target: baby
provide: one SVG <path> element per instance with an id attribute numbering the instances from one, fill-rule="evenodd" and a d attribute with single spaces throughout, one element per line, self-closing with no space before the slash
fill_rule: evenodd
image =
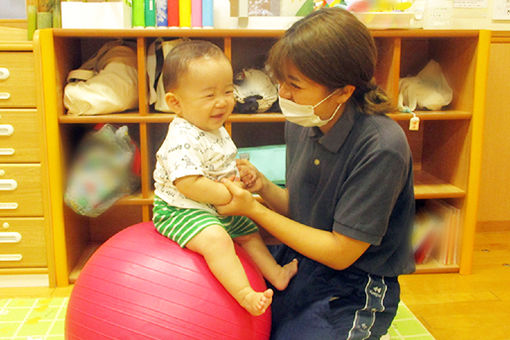
<path id="1" fill-rule="evenodd" d="M 272 302 L 273 291 L 269 289 L 259 293 L 251 287 L 240 261 L 235 252 L 233 241 L 240 245 L 250 256 L 268 281 L 278 290 L 284 290 L 297 271 L 298 263 L 294 260 L 282 267 L 278 265 L 267 249 L 254 222 L 243 216 L 220 216 L 212 206 L 226 204 L 231 200 L 231 194 L 219 180 L 223 178 L 238 179 L 239 175 L 235 158 L 237 149 L 223 125 L 232 112 L 235 102 L 233 92 L 233 71 L 229 61 L 219 47 L 207 41 L 191 40 L 177 45 L 165 59 L 163 73 L 167 105 L 177 115 L 169 126 L 166 138 L 156 155 L 157 161 L 154 173 L 155 193 L 153 221 L 158 232 L 187 248 L 203 255 L 212 273 L 241 306 L 253 315 L 261 315 Z M 239 186 L 243 183 L 237 180 Z"/>

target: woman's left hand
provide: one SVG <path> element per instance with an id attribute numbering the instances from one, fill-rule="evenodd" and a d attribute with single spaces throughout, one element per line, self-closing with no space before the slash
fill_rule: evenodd
<path id="1" fill-rule="evenodd" d="M 219 205 L 215 206 L 219 214 L 224 215 L 240 215 L 249 216 L 252 210 L 255 208 L 256 204 L 259 204 L 255 199 L 250 192 L 240 187 L 233 182 L 227 179 L 224 179 L 221 181 L 230 192 L 232 196 L 232 198 L 230 202 L 224 205 Z"/>

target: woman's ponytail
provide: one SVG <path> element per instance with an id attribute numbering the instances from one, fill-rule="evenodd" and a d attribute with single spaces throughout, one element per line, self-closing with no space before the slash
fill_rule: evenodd
<path id="1" fill-rule="evenodd" d="M 366 114 L 383 115 L 391 112 L 395 110 L 395 108 L 385 91 L 376 84 L 374 79 L 372 79 L 367 86 L 362 98 L 359 98 L 359 103 Z"/>

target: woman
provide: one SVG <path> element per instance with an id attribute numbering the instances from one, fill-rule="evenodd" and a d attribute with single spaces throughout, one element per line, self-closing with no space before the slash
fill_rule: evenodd
<path id="1" fill-rule="evenodd" d="M 347 11 L 337 8 L 318 10 L 295 23 L 271 49 L 268 64 L 279 83 L 280 106 L 287 120 L 285 131 L 287 149 L 286 190 L 274 185 L 258 172 L 256 179 L 243 178 L 250 190 L 259 194 L 270 208 L 258 203 L 248 191 L 223 181 L 234 197 L 228 205 L 216 207 L 220 213 L 246 215 L 283 243 L 272 252 L 279 263 L 287 263 L 296 257 L 299 264 L 298 272 L 285 291 L 275 294 L 272 309 L 272 339 L 377 339 L 386 333 L 396 313 L 400 292 L 397 275 L 414 272 L 410 238 L 415 208 L 411 154 L 405 135 L 399 125 L 385 115 L 392 107 L 384 92 L 376 86 L 373 79 L 376 62 L 376 48 L 367 28 Z M 246 161 L 240 161 L 239 168 L 254 167 Z"/>

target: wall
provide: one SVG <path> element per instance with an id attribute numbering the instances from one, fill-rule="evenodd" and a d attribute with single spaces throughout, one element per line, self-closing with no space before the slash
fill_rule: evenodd
<path id="1" fill-rule="evenodd" d="M 489 228 L 510 228 L 510 140 L 509 136 L 510 128 L 510 87 L 509 83 L 510 77 L 510 33 L 507 38 L 495 38 L 491 45 L 488 75 L 482 158 L 482 168 L 480 188 L 480 198 L 478 216 L 479 225 Z"/>

